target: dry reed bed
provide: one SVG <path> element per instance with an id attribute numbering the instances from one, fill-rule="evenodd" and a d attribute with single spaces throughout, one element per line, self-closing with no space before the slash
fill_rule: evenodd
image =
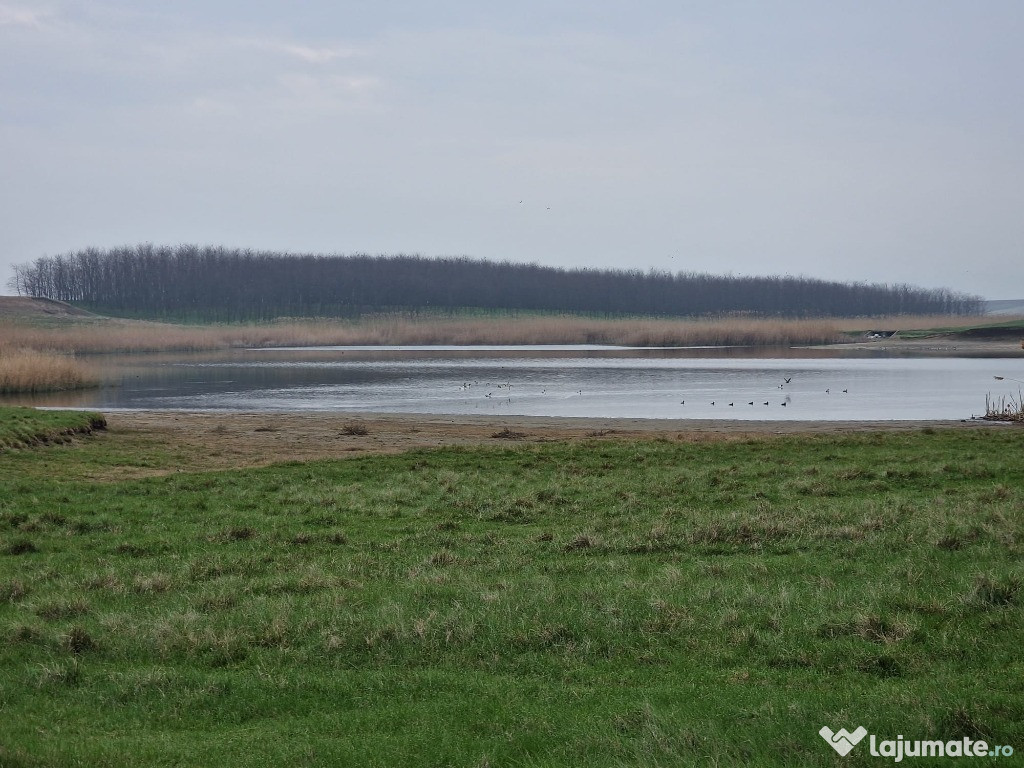
<path id="1" fill-rule="evenodd" d="M 226 325 L 192 326 L 114 319 L 74 323 L 46 329 L 12 321 L 0 321 L 0 351 L 19 348 L 80 353 L 211 350 L 235 347 L 354 345 L 453 345 L 600 344 L 642 346 L 747 346 L 832 343 L 845 340 L 844 332 L 869 328 L 894 329 L 940 327 L 984 322 L 982 318 L 921 317 L 834 319 L 762 319 L 739 317 L 708 319 L 601 319 L 566 316 L 451 318 L 418 318 L 378 317 L 359 321 L 325 320 L 277 322 L 260 325 Z"/>
<path id="2" fill-rule="evenodd" d="M 1016 398 L 1011 395 L 993 396 L 987 393 L 985 398 L 986 406 L 986 412 L 982 418 L 986 420 L 1001 421 L 1024 422 L 1024 394 L 1019 390 Z"/>
<path id="3" fill-rule="evenodd" d="M 99 386 L 100 379 L 90 367 L 66 355 L 29 349 L 0 349 L 0 394 L 45 392 L 77 389 Z"/>

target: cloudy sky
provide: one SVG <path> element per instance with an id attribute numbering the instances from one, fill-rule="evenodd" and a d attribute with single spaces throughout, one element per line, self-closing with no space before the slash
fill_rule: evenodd
<path id="1" fill-rule="evenodd" d="M 490 2 L 459 0 L 380 2 L 220 0 L 0 1 L 0 283 L 7 283 L 10 264 L 88 246 L 196 243 L 304 252 L 457 255 L 567 266 L 629 267 L 741 274 L 783 274 L 952 288 L 996 299 L 1024 296 L 1024 4 L 1018 0 L 708 0 L 704 2 Z"/>

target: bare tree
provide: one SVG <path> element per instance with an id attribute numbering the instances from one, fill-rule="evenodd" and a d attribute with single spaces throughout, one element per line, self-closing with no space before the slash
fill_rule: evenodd
<path id="1" fill-rule="evenodd" d="M 407 255 L 299 255 L 187 245 L 174 247 L 145 244 L 104 250 L 92 248 L 38 259 L 16 267 L 10 285 L 18 294 L 63 300 L 108 313 L 168 318 L 233 321 L 290 316 L 357 316 L 365 312 L 400 311 L 530 310 L 612 315 L 680 316 L 735 314 L 796 317 L 898 314 L 970 314 L 980 312 L 981 298 L 949 291 L 900 285 L 831 282 L 804 277 L 743 277 L 633 270 L 561 269 L 534 264 L 497 263 L 463 257 L 436 259 Z"/>

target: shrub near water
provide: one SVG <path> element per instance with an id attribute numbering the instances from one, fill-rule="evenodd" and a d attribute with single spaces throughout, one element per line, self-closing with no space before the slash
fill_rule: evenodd
<path id="1" fill-rule="evenodd" d="M 99 380 L 89 367 L 68 356 L 59 354 L 26 349 L 19 349 L 0 352 L 0 393 L 29 393 L 68 390 L 98 386 Z"/>

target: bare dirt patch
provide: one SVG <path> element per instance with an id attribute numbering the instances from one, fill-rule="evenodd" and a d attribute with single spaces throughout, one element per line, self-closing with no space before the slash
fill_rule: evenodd
<path id="1" fill-rule="evenodd" d="M 118 476 L 164 474 L 176 471 L 200 471 L 265 465 L 274 463 L 350 457 L 354 455 L 389 453 L 444 446 L 497 446 L 511 442 L 496 435 L 517 434 L 516 444 L 562 441 L 661 439 L 690 442 L 761 439 L 790 434 L 915 430 L 926 428 L 1002 428 L 985 422 L 938 421 L 920 422 L 779 422 L 516 417 L 496 419 L 470 416 L 359 415 L 359 423 L 366 426 L 366 434 L 349 434 L 345 427 L 354 421 L 351 413 L 250 413 L 114 412 L 107 414 L 108 437 L 142 452 L 158 449 L 176 457 L 173 469 L 143 467 L 118 469 Z"/>

